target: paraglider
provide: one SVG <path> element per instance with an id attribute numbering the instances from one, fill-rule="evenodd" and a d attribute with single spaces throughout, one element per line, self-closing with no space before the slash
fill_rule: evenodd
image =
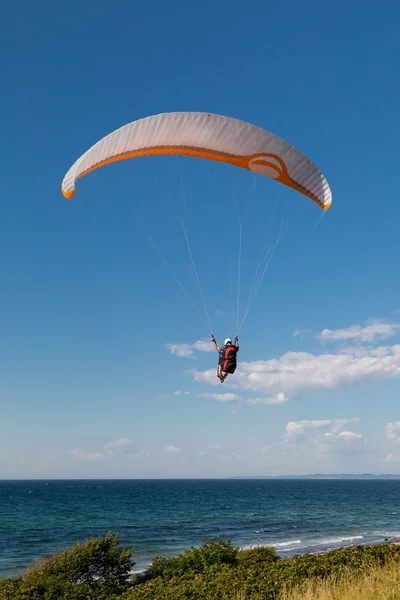
<path id="1" fill-rule="evenodd" d="M 212 333 L 211 338 L 215 348 L 219 353 L 219 359 L 217 372 L 217 376 L 220 380 L 221 383 L 223 383 L 228 375 L 228 374 L 232 374 L 236 371 L 237 365 L 237 360 L 236 356 L 239 351 L 238 335 L 236 336 L 234 346 L 230 338 L 226 338 L 224 342 L 224 346 L 220 347 L 217 343 L 215 338 Z"/>
<path id="2" fill-rule="evenodd" d="M 203 112 L 173 112 L 151 116 L 131 122 L 114 131 L 100 140 L 79 157 L 66 174 L 62 182 L 62 194 L 70 200 L 76 192 L 75 183 L 82 177 L 91 172 L 108 164 L 129 158 L 172 154 L 189 156 L 227 163 L 272 179 L 292 189 L 309 198 L 325 211 L 332 205 L 332 194 L 328 182 L 317 166 L 299 150 L 289 143 L 266 130 L 249 123 L 230 117 Z M 224 353 L 228 352 L 219 363 L 219 377 L 222 384 L 228 373 L 234 373 L 236 368 L 237 338 L 233 346 L 229 338 L 224 347 Z M 238 334 L 267 268 L 266 266 L 250 295 L 244 317 L 236 332 Z M 158 250 L 153 241 L 149 238 L 155 248 L 181 288 L 180 283 L 166 261 Z M 211 325 L 202 293 L 201 294 L 210 333 Z M 186 240 L 191 254 L 188 240 L 184 229 Z M 220 350 L 213 338 L 216 348 Z"/>
<path id="3" fill-rule="evenodd" d="M 74 163 L 65 176 L 62 183 L 62 193 L 67 199 L 71 199 L 75 192 L 76 181 L 91 171 L 116 161 L 148 155 L 179 154 L 203 158 L 228 163 L 268 177 L 294 189 L 310 198 L 326 211 L 330 206 L 332 201 L 331 190 L 324 176 L 312 161 L 292 145 L 273 134 L 254 125 L 232 118 L 208 113 L 194 112 L 178 112 L 161 114 L 144 118 L 125 125 L 103 138 L 88 150 Z"/>

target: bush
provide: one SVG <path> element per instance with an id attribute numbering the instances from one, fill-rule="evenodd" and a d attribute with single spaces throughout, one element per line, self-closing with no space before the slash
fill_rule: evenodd
<path id="1" fill-rule="evenodd" d="M 271 547 L 257 547 L 251 549 L 239 550 L 237 555 L 237 559 L 238 565 L 243 567 L 248 568 L 255 565 L 270 563 L 275 563 L 280 559 L 276 553 L 275 548 Z"/>
<path id="2" fill-rule="evenodd" d="M 22 578 L 20 577 L 14 577 L 16 578 L 0 579 L 0 600 L 14 600 L 18 597 L 17 595 L 21 584 Z"/>
<path id="3" fill-rule="evenodd" d="M 133 550 L 117 548 L 118 542 L 118 536 L 110 533 L 104 537 L 92 538 L 60 553 L 41 559 L 26 571 L 23 577 L 7 580 L 12 588 L 13 600 L 108 600 L 119 595 L 128 588 L 130 572 L 134 564 L 131 560 Z M 8 600 L 10 591 L 0 587 L 0 600 Z"/>
<path id="4" fill-rule="evenodd" d="M 192 575 L 204 573 L 210 568 L 225 565 L 236 565 L 238 549 L 233 547 L 230 541 L 224 541 L 220 538 L 216 541 L 211 541 L 203 540 L 203 544 L 198 548 L 192 547 L 181 554 L 171 558 L 155 557 L 152 562 L 152 565 L 142 574 L 136 577 L 134 582 L 138 584 L 159 577 L 168 578 L 175 576 Z"/>

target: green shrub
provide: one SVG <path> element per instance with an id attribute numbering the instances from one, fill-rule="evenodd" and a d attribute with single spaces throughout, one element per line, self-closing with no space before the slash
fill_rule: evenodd
<path id="1" fill-rule="evenodd" d="M 202 545 L 198 548 L 192 547 L 181 554 L 171 558 L 155 557 L 152 562 L 152 564 L 143 574 L 136 577 L 134 583 L 138 584 L 158 577 L 167 578 L 174 576 L 182 576 L 186 574 L 194 575 L 206 572 L 209 568 L 225 565 L 236 565 L 238 549 L 233 547 L 230 541 L 224 541 L 218 537 L 218 541 L 210 541 L 204 540 Z"/>
<path id="2" fill-rule="evenodd" d="M 280 559 L 276 553 L 275 548 L 271 547 L 256 547 L 256 548 L 240 550 L 237 555 L 237 561 L 238 565 L 243 567 L 248 568 L 255 565 L 269 563 L 273 563 L 278 561 Z"/>
<path id="3" fill-rule="evenodd" d="M 103 537 L 92 538 L 60 553 L 41 559 L 26 571 L 23 577 L 5 581 L 16 582 L 8 585 L 14 586 L 11 600 L 110 600 L 120 594 L 128 588 L 130 572 L 134 564 L 131 559 L 132 550 L 117 548 L 118 542 L 118 536 L 110 533 Z M 8 600 L 9 591 L 0 589 L 0 600 Z"/>
<path id="4" fill-rule="evenodd" d="M 216 541 L 211 541 L 203 540 L 203 544 L 198 548 L 193 547 L 176 557 L 177 562 L 181 571 L 189 571 L 193 573 L 202 573 L 212 566 L 235 565 L 237 561 L 237 555 L 238 549 L 233 547 L 230 541 L 224 541 L 220 538 Z"/>
<path id="5" fill-rule="evenodd" d="M 18 591 L 20 587 L 22 581 L 22 577 L 16 577 L 14 578 L 0 579 L 0 600 L 15 600 L 17 597 Z"/>

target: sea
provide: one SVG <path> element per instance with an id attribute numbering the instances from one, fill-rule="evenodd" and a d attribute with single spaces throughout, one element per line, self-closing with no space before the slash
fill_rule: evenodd
<path id="1" fill-rule="evenodd" d="M 366 544 L 400 540 L 400 480 L 333 480 L 236 479 L 214 480 L 195 479 L 191 480 L 98 480 L 0 481 L 0 578 L 9 577 L 23 573 L 26 568 L 41 557 L 60 551 L 92 536 L 104 535 L 109 531 L 118 533 L 121 546 L 134 547 L 134 572 L 144 570 L 155 556 L 173 556 L 192 546 L 198 546 L 206 539 L 229 539 L 237 547 L 274 546 L 279 556 L 286 557 L 297 553 L 318 552 L 352 544 Z"/>

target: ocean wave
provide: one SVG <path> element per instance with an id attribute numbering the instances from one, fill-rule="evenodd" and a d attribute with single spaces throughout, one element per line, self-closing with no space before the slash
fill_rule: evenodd
<path id="1" fill-rule="evenodd" d="M 145 572 L 147 568 L 152 564 L 150 562 L 141 568 L 139 569 L 133 569 L 129 571 L 129 575 L 132 575 L 130 576 L 141 574 Z"/>
<path id="2" fill-rule="evenodd" d="M 360 535 L 348 536 L 320 539 L 315 539 L 304 540 L 300 546 L 292 547 L 292 548 L 285 543 L 279 545 L 273 544 L 280 553 L 293 553 L 293 551 L 307 551 L 312 553 L 321 551 L 321 548 L 324 548 L 324 551 L 337 548 L 346 543 L 346 542 L 350 542 L 350 546 L 353 542 L 363 540 L 365 536 Z"/>
<path id="3" fill-rule="evenodd" d="M 258 548 L 269 547 L 272 545 L 270 544 L 249 544 L 240 547 L 240 550 L 252 550 Z"/>
<path id="4" fill-rule="evenodd" d="M 355 536 L 343 537 L 339 537 L 324 539 L 323 540 L 314 542 L 314 545 L 339 544 L 338 543 L 350 541 L 351 542 L 354 540 L 364 539 L 364 535 L 353 535 Z"/>
<path id="5" fill-rule="evenodd" d="M 296 544 L 297 545 L 302 543 L 301 540 L 291 540 L 293 541 L 288 541 L 271 544 L 276 548 L 281 547 L 285 547 Z"/>
<path id="6" fill-rule="evenodd" d="M 242 547 L 242 549 L 252 549 L 260 547 L 273 547 L 282 552 L 288 551 L 289 552 L 295 550 L 302 550 L 316 548 L 323 546 L 335 545 L 335 546 L 343 543 L 356 541 L 364 539 L 364 535 L 356 535 L 352 536 L 331 537 L 323 539 L 316 539 L 302 540 L 298 539 L 294 540 L 287 540 L 280 542 L 268 542 L 249 544 Z"/>
<path id="7" fill-rule="evenodd" d="M 261 543 L 249 544 L 241 547 L 240 549 L 243 550 L 253 549 L 267 547 L 276 547 L 274 548 L 283 547 L 287 547 L 291 545 L 295 545 L 303 543 L 300 541 L 302 540 L 293 540 L 289 541 L 272 543 Z"/>

